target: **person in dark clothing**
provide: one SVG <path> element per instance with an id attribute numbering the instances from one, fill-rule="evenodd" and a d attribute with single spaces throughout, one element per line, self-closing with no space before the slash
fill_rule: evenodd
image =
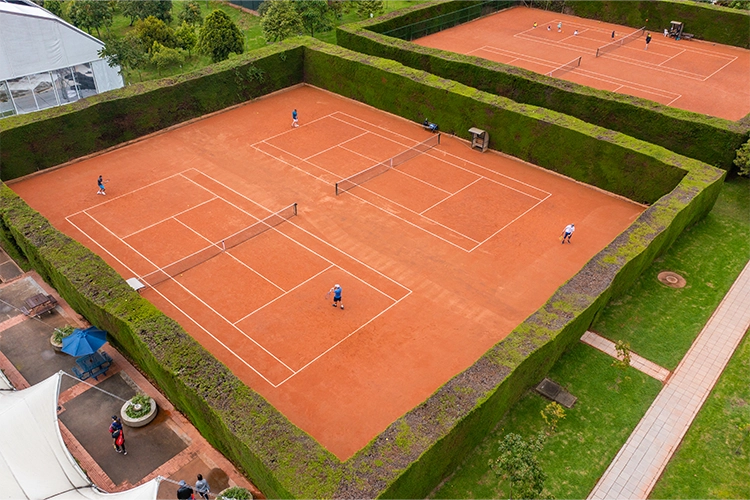
<path id="1" fill-rule="evenodd" d="M 177 500 L 189 500 L 193 498 L 194 492 L 192 488 L 183 480 L 179 480 L 179 488 L 177 491 Z"/>

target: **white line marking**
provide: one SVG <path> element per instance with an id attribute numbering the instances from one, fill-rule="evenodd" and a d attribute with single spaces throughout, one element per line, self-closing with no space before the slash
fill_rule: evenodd
<path id="1" fill-rule="evenodd" d="M 506 224 L 502 227 L 489 236 L 475 247 L 470 250 L 472 251 L 477 248 L 488 241 L 495 236 L 525 215 L 545 201 L 547 198 L 543 199 L 545 200 L 541 200 Z"/>
<path id="2" fill-rule="evenodd" d="M 200 203 L 192 207 L 188 208 L 169 217 L 166 217 L 160 221 L 149 225 L 135 231 L 129 234 L 122 236 L 123 240 L 144 231 L 160 224 L 169 220 L 177 217 L 183 214 L 201 206 L 217 199 L 217 197 L 215 197 Z"/>
<path id="3" fill-rule="evenodd" d="M 419 213 L 419 215 L 423 215 L 424 213 L 441 204 L 457 194 L 463 191 L 483 179 L 483 177 L 480 177 L 460 189 L 446 197 Z"/>

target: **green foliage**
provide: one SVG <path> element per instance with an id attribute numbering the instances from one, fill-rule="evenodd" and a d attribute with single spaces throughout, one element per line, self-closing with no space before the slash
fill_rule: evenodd
<path id="1" fill-rule="evenodd" d="M 138 393 L 128 401 L 129 403 L 125 410 L 125 414 L 130 418 L 135 419 L 140 418 L 148 414 L 151 410 L 151 398 L 143 393 Z"/>
<path id="2" fill-rule="evenodd" d="M 615 360 L 613 361 L 612 366 L 625 370 L 630 367 L 631 360 L 631 356 L 630 345 L 628 341 L 618 340 L 615 344 L 615 348 L 617 355 Z"/>
<path id="3" fill-rule="evenodd" d="M 741 146 L 741 147 L 737 149 L 735 158 L 733 163 L 738 169 L 738 174 L 744 176 L 750 176 L 750 139 Z"/>
<path id="4" fill-rule="evenodd" d="M 62 6 L 62 2 L 59 0 L 43 0 L 38 3 L 43 7 L 49 11 L 53 14 L 63 19 L 64 14 Z"/>
<path id="5" fill-rule="evenodd" d="M 253 497 L 247 489 L 237 486 L 235 486 L 228 489 L 223 492 L 218 496 L 218 500 L 252 500 Z"/>
<path id="6" fill-rule="evenodd" d="M 376 17 L 384 12 L 384 4 L 383 0 L 359 0 L 354 3 L 357 14 L 362 18 Z"/>
<path id="7" fill-rule="evenodd" d="M 178 19 L 182 24 L 186 23 L 192 26 L 201 25 L 203 22 L 203 18 L 199 2 L 191 0 L 182 3 L 182 8 L 178 15 Z"/>
<path id="8" fill-rule="evenodd" d="M 303 32 L 304 28 L 301 17 L 294 4 L 291 0 L 266 0 L 263 5 L 267 5 L 263 16 L 261 20 L 261 25 L 264 38 L 269 42 L 273 42 L 280 41 L 299 34 Z"/>
<path id="9" fill-rule="evenodd" d="M 151 55 L 150 60 L 160 71 L 165 68 L 184 63 L 184 55 L 177 49 L 166 47 L 154 41 L 150 53 Z"/>
<path id="10" fill-rule="evenodd" d="M 174 31 L 163 21 L 153 16 L 150 16 L 135 23 L 135 33 L 141 41 L 143 46 L 147 48 L 150 54 L 155 42 L 164 47 L 173 48 L 177 47 L 177 38 Z"/>
<path id="11" fill-rule="evenodd" d="M 242 35 L 239 29 L 225 13 L 219 10 L 215 10 L 207 16 L 204 23 L 199 32 L 198 45 L 202 52 L 210 56 L 213 62 L 218 62 L 228 59 L 230 53 L 242 54 L 244 43 Z"/>
<path id="12" fill-rule="evenodd" d="M 511 486 L 509 498 L 520 498 L 529 499 L 541 498 L 547 476 L 539 464 L 538 454 L 542 451 L 547 436 L 541 432 L 525 441 L 520 435 L 513 433 L 507 434 L 499 443 L 498 450 L 499 456 L 490 463 L 491 469 L 499 476 L 509 481 Z"/>
<path id="13" fill-rule="evenodd" d="M 134 33 L 130 33 L 122 38 L 110 37 L 105 38 L 105 46 L 98 53 L 100 57 L 106 57 L 109 67 L 120 66 L 121 70 L 135 70 L 139 72 L 148 61 L 148 55 L 145 47 L 141 39 Z"/>
<path id="14" fill-rule="evenodd" d="M 113 18 L 113 10 L 108 2 L 96 0 L 72 0 L 69 10 L 69 17 L 72 24 L 91 33 L 92 28 L 96 30 L 98 36 L 100 36 L 100 28 L 105 28 L 111 26 Z"/>
<path id="15" fill-rule="evenodd" d="M 327 0 L 295 0 L 294 3 L 295 8 L 299 14 L 300 19 L 305 30 L 312 36 L 317 32 L 330 30 L 333 25 L 328 6 Z"/>
<path id="16" fill-rule="evenodd" d="M 56 344 L 61 344 L 63 339 L 67 337 L 73 333 L 75 329 L 72 325 L 66 325 L 61 328 L 55 328 L 52 338 Z"/>
<path id="17" fill-rule="evenodd" d="M 181 26 L 175 32 L 176 39 L 178 47 L 188 52 L 189 57 L 193 49 L 197 44 L 197 35 L 194 26 L 184 21 Z"/>
<path id="18" fill-rule="evenodd" d="M 553 401 L 548 404 L 540 413 L 544 421 L 548 428 L 548 433 L 556 432 L 559 421 L 565 418 L 566 414 L 564 408 L 558 403 Z"/>
<path id="19" fill-rule="evenodd" d="M 117 0 L 117 3 L 121 8 L 123 15 L 129 17 L 131 26 L 138 20 L 144 20 L 149 17 L 154 17 L 168 24 L 172 21 L 172 0 Z"/>

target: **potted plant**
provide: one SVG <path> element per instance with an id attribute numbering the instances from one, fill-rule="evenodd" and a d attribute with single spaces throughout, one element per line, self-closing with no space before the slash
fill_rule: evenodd
<path id="1" fill-rule="evenodd" d="M 234 486 L 227 489 L 219 493 L 217 497 L 218 500 L 253 500 L 252 494 L 246 489 L 238 486 Z"/>
<path id="2" fill-rule="evenodd" d="M 55 328 L 55 329 L 50 339 L 50 342 L 54 350 L 59 352 L 62 348 L 62 342 L 64 338 L 70 335 L 74 332 L 75 328 L 71 325 L 67 325 L 61 328 Z"/>
<path id="3" fill-rule="evenodd" d="M 157 413 L 158 408 L 154 399 L 142 393 L 138 393 L 121 407 L 121 418 L 123 423 L 130 427 L 141 427 L 146 425 L 154 419 Z"/>

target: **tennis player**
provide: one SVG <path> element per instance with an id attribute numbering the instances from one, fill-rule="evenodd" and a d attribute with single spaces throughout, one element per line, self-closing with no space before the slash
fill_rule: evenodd
<path id="1" fill-rule="evenodd" d="M 102 176 L 100 175 L 97 180 L 98 188 L 97 194 L 106 195 L 104 182 Z"/>
<path id="2" fill-rule="evenodd" d="M 575 230 L 575 228 L 574 224 L 568 224 L 564 229 L 562 235 L 562 244 L 564 244 L 567 238 L 568 243 L 571 244 L 570 240 L 572 235 Z"/>
<path id="3" fill-rule="evenodd" d="M 299 127 L 298 118 L 298 114 L 296 109 L 294 109 L 292 113 L 293 122 L 292 123 L 292 128 Z"/>
<path id="4" fill-rule="evenodd" d="M 342 300 L 342 289 L 339 284 L 335 284 L 329 291 L 326 295 L 327 298 L 333 292 L 333 302 L 332 306 L 335 307 L 339 304 L 341 309 L 345 309 Z"/>

